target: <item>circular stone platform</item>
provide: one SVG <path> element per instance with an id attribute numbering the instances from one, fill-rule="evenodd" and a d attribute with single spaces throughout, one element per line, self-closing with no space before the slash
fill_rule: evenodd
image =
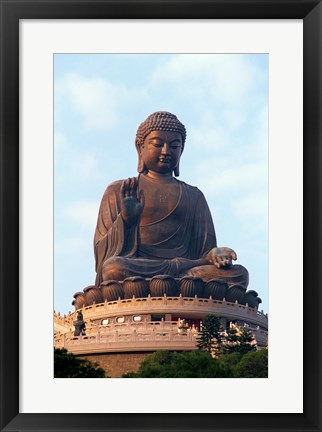
<path id="1" fill-rule="evenodd" d="M 77 318 L 77 310 L 66 317 L 55 316 L 55 327 L 57 331 L 55 337 L 55 347 L 64 347 L 75 354 L 103 353 L 112 352 L 144 352 L 162 349 L 175 350 L 191 350 L 196 349 L 196 340 L 201 321 L 209 314 L 214 314 L 219 317 L 223 328 L 227 328 L 232 322 L 249 328 L 255 336 L 258 346 L 263 347 L 267 345 L 268 316 L 263 312 L 245 305 L 210 298 L 186 297 L 181 296 L 175 297 L 153 297 L 149 295 L 145 298 L 117 299 L 119 300 L 84 306 L 81 309 L 86 326 L 86 335 L 75 337 L 73 331 L 72 324 Z M 184 319 L 187 325 L 186 331 L 180 331 L 178 321 Z M 64 322 L 66 326 L 66 332 L 61 331 Z"/>

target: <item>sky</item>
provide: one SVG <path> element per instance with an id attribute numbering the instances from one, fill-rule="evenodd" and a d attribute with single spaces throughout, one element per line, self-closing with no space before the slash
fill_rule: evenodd
<path id="1" fill-rule="evenodd" d="M 187 139 L 180 163 L 180 179 L 199 188 L 206 197 L 214 222 L 218 245 L 230 247 L 237 252 L 237 263 L 246 266 L 250 275 L 249 289 L 257 291 L 263 302 L 258 308 L 268 312 L 268 54 L 55 54 L 54 59 L 54 309 L 62 314 L 72 311 L 73 294 L 95 283 L 95 269 L 93 241 L 100 201 L 106 188 L 111 182 L 137 175 L 137 155 L 134 142 L 138 126 L 154 111 L 171 111 L 187 127 Z"/>

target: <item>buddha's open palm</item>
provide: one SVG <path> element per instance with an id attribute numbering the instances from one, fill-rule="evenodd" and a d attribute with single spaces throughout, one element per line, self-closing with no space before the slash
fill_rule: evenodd
<path id="1" fill-rule="evenodd" d="M 132 177 L 122 182 L 121 189 L 121 214 L 123 219 L 126 224 L 130 226 L 137 222 L 143 210 L 144 206 L 144 198 L 143 191 L 140 192 L 138 196 L 138 182 L 136 177 Z"/>
<path id="2" fill-rule="evenodd" d="M 237 260 L 237 255 L 232 249 L 225 247 L 221 247 L 219 248 L 214 248 L 208 253 L 207 258 L 208 260 L 218 268 L 225 267 L 232 265 L 232 260 Z"/>

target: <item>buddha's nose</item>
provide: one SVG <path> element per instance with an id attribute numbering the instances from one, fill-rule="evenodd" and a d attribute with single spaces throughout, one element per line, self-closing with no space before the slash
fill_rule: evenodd
<path id="1" fill-rule="evenodd" d="M 164 154 L 169 154 L 169 149 L 170 151 L 169 147 L 169 144 L 168 143 L 164 143 L 164 145 L 163 145 L 161 153 Z"/>

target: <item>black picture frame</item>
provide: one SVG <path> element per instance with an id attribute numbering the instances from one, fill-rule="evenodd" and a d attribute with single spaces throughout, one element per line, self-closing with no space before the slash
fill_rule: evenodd
<path id="1" fill-rule="evenodd" d="M 104 431 L 226 431 L 322 431 L 321 414 L 322 410 L 321 323 L 321 262 L 321 185 L 322 165 L 321 161 L 322 115 L 322 6 L 320 1 L 312 0 L 174 0 L 170 2 L 139 0 L 128 1 L 88 0 L 0 0 L 1 24 L 1 101 L 0 114 L 1 154 L 0 158 L 1 204 L 0 223 L 1 245 L 0 251 L 1 263 L 0 273 L 1 281 L 0 293 L 1 345 L 1 425 L 2 431 Z M 304 414 L 299 414 L 85 414 L 19 414 L 19 407 L 19 240 L 19 19 L 104 19 L 130 18 L 153 19 L 158 18 L 189 19 L 303 19 L 304 31 L 304 279 Z M 296 345 L 289 348 L 289 361 L 296 356 Z M 296 317 L 293 318 L 292 331 L 296 328 Z M 285 267 L 290 257 L 285 257 Z M 214 404 L 217 396 L 214 388 Z"/>

